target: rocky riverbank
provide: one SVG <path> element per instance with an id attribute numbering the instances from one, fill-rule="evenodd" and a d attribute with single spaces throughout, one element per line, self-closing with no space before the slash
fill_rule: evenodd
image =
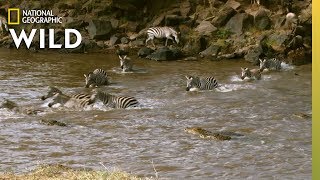
<path id="1" fill-rule="evenodd" d="M 311 11 L 312 7 L 311 0 L 261 0 L 261 4 L 252 4 L 247 0 L 155 0 L 151 1 L 145 0 L 69 0 L 65 1 L 57 0 L 50 1 L 21 1 L 0 2 L 0 14 L 6 16 L 9 7 L 17 7 L 21 9 L 48 9 L 53 10 L 54 15 L 63 17 L 63 24 L 38 24 L 12 25 L 8 27 L 18 30 L 24 29 L 29 32 L 34 28 L 55 28 L 55 43 L 64 43 L 64 28 L 74 28 L 80 31 L 82 38 L 81 45 L 74 49 L 60 49 L 60 53 L 81 53 L 90 52 L 113 53 L 119 48 L 127 49 L 130 54 L 138 54 L 149 59 L 160 60 L 172 60 L 184 58 L 191 59 L 200 57 L 212 60 L 231 59 L 242 58 L 254 64 L 259 62 L 258 58 L 272 58 L 276 57 L 292 64 L 299 65 L 311 62 L 312 38 L 312 16 Z M 169 48 L 163 48 L 164 40 L 155 40 L 157 47 L 156 53 L 152 48 L 145 48 L 146 28 L 154 26 L 171 26 L 180 32 L 180 43 L 176 45 L 169 41 Z M 0 47 L 15 48 L 12 38 L 4 32 L 0 39 Z M 292 27 L 286 18 L 288 12 L 294 12 L 299 20 L 297 26 Z M 30 50 L 39 51 L 39 39 L 35 39 Z"/>

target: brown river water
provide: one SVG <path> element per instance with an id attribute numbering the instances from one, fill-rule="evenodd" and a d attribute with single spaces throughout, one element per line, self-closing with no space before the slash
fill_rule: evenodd
<path id="1" fill-rule="evenodd" d="M 253 67 L 243 60 L 213 62 L 208 60 L 159 62 L 133 57 L 135 73 L 120 73 L 117 55 L 95 54 L 63 54 L 48 52 L 33 53 L 26 51 L 0 49 L 0 99 L 6 98 L 28 107 L 32 106 L 44 109 L 42 113 L 31 116 L 12 112 L 6 109 L 0 109 L 0 171 L 25 172 L 41 164 L 61 163 L 72 167 L 91 168 L 98 170 L 118 168 L 142 176 L 155 176 L 155 170 L 160 178 L 169 179 L 311 179 L 311 118 L 303 118 L 293 115 L 297 113 L 305 113 L 311 115 L 311 65 L 295 66 L 284 65 L 284 70 L 264 75 L 259 82 L 242 82 L 239 78 L 240 66 Z M 143 106 L 124 110 L 106 108 L 100 103 L 84 110 L 46 107 L 48 101 L 41 101 L 39 97 L 46 93 L 49 85 L 57 87 L 67 94 L 83 91 L 90 92 L 85 86 L 83 74 L 99 68 L 107 70 L 113 84 L 103 89 L 113 94 L 135 96 Z M 216 91 L 186 92 L 186 75 L 215 76 L 221 86 Z M 197 136 L 184 132 L 185 127 L 201 127 L 214 132 L 223 130 L 236 132 L 245 135 L 226 141 L 217 141 L 202 139 Z M 40 119 L 57 120 L 67 123 L 66 127 L 43 125 Z"/>

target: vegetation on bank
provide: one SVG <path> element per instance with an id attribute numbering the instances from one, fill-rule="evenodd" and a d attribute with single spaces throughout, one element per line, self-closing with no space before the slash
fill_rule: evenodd
<path id="1" fill-rule="evenodd" d="M 151 179 L 149 178 L 141 178 L 131 174 L 119 170 L 105 171 L 98 171 L 82 169 L 75 169 L 65 166 L 58 164 L 53 165 L 42 165 L 31 171 L 26 173 L 20 174 L 8 173 L 10 172 L 0 174 L 0 180 L 13 180 L 11 179 L 19 180 L 44 180 L 42 179 L 51 180 L 106 180 L 134 180 Z"/>

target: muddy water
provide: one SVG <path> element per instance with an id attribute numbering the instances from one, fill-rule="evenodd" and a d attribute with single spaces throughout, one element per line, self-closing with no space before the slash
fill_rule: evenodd
<path id="1" fill-rule="evenodd" d="M 144 176 L 154 176 L 156 170 L 160 178 L 178 179 L 182 178 L 195 179 L 215 178 L 220 179 L 311 179 L 311 118 L 304 119 L 293 114 L 303 112 L 311 115 L 311 65 L 295 67 L 287 66 L 284 71 L 265 75 L 260 82 L 242 82 L 238 77 L 241 66 L 251 66 L 243 61 L 232 61 L 212 62 L 204 60 L 189 62 L 182 61 L 168 62 L 154 62 L 133 57 L 136 73 L 121 74 L 118 70 L 119 63 L 116 56 L 99 54 L 81 54 L 33 53 L 4 49 L 0 49 L 0 99 L 7 98 L 17 102 L 23 106 L 32 106 L 44 108 L 44 112 L 33 117 L 0 109 L 0 171 L 11 170 L 21 173 L 43 163 L 60 163 L 74 167 L 93 168 L 98 170 L 115 167 Z M 59 87 L 66 93 L 85 91 L 83 74 L 97 68 L 108 70 L 113 85 L 104 89 L 110 93 L 135 96 L 144 107 L 125 110 L 116 110 L 105 108 L 100 105 L 84 110 L 58 108 L 50 109 L 45 107 L 47 102 L 43 102 L 38 98 L 45 93 L 48 85 Z M 205 92 L 185 92 L 186 80 L 184 76 L 189 74 L 198 75 L 214 75 L 222 85 L 219 90 Z M 182 129 L 194 126 L 202 127 L 212 131 L 233 131 L 245 135 L 227 142 L 219 142 L 201 139 L 197 136 L 185 133 Z M 68 127 L 49 126 L 39 123 L 41 119 L 58 120 L 66 123 Z"/>

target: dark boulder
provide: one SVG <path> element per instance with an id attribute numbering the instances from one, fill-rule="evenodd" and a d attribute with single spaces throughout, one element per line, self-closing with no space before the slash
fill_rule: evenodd
<path id="1" fill-rule="evenodd" d="M 216 57 L 220 51 L 221 50 L 221 46 L 213 44 L 211 45 L 206 49 L 203 51 L 199 53 L 200 57 Z"/>
<path id="2" fill-rule="evenodd" d="M 248 13 L 238 13 L 229 20 L 225 27 L 228 30 L 233 33 L 240 34 L 242 34 L 244 30 L 246 30 L 253 26 L 253 18 L 252 16 L 247 14 Z"/>
<path id="3" fill-rule="evenodd" d="M 110 21 L 104 20 L 103 20 L 94 19 L 89 21 L 89 24 L 87 28 L 89 33 L 89 35 L 91 39 L 102 40 L 107 40 L 110 36 L 111 33 L 113 29 L 112 30 L 112 25 Z"/>
<path id="4" fill-rule="evenodd" d="M 230 18 L 236 14 L 236 11 L 231 7 L 227 5 L 225 5 L 225 7 L 224 5 L 220 11 L 219 11 L 217 15 L 212 21 L 214 26 L 219 27 L 223 26 L 224 25 L 228 22 Z"/>
<path id="5" fill-rule="evenodd" d="M 181 56 L 181 52 L 177 49 L 172 49 L 172 50 L 167 47 L 163 47 L 156 50 L 156 51 L 146 57 L 147 58 L 152 60 L 161 61 L 171 60 L 175 60 Z"/>
<path id="6" fill-rule="evenodd" d="M 138 56 L 141 57 L 145 57 L 153 53 L 155 51 L 153 49 L 146 47 L 142 47 L 138 52 Z"/>

